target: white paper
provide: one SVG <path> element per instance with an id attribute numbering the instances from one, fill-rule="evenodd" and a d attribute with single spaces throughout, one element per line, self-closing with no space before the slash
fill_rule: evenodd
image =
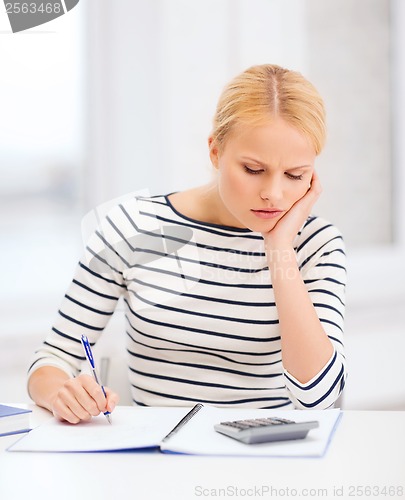
<path id="1" fill-rule="evenodd" d="M 33 430 L 9 448 L 9 451 L 64 452 L 113 451 L 154 447 L 159 446 L 160 442 L 188 412 L 191 408 L 151 408 L 118 406 L 111 415 L 113 424 L 109 424 L 105 416 L 101 415 L 92 418 L 89 422 L 85 422 L 75 425 L 61 422 L 53 418 Z"/>
<path id="2" fill-rule="evenodd" d="M 294 456 L 301 457 L 316 457 L 323 456 L 327 448 L 341 413 L 339 409 L 323 410 L 281 410 L 229 409 L 206 407 L 196 414 L 186 425 L 167 442 L 162 445 L 162 451 L 174 451 L 180 453 L 204 455 L 259 456 L 290 457 Z M 245 444 L 215 431 L 213 425 L 225 421 L 273 416 L 284 418 L 298 422 L 311 421 L 315 420 L 319 422 L 319 427 L 310 430 L 306 438 L 296 440 L 254 444 Z"/>

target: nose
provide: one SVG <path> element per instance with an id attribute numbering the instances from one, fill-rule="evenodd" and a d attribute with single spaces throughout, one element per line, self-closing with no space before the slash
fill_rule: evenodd
<path id="1" fill-rule="evenodd" d="M 276 206 L 281 201 L 283 197 L 283 193 L 282 180 L 276 176 L 272 176 L 268 179 L 261 185 L 260 195 L 261 199 L 265 201 L 269 201 L 272 205 Z"/>

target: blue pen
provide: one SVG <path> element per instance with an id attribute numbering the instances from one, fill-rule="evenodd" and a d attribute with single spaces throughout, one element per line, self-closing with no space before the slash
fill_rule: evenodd
<path id="1" fill-rule="evenodd" d="M 103 386 L 99 381 L 95 367 L 94 359 L 93 356 L 88 338 L 84 335 L 81 336 L 81 341 L 87 358 L 90 364 L 93 374 L 95 380 L 100 386 L 102 390 L 105 397 L 106 397 L 106 393 L 104 388 Z M 107 411 L 104 414 L 111 425 L 112 422 L 111 417 L 111 413 Z"/>

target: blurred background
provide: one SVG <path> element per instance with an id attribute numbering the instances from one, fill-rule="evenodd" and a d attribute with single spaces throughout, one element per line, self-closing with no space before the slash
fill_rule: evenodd
<path id="1" fill-rule="evenodd" d="M 147 189 L 151 194 L 163 194 L 204 183 L 211 177 L 207 143 L 216 102 L 224 85 L 234 76 L 251 65 L 272 62 L 301 72 L 316 86 L 325 99 L 328 115 L 328 144 L 316 163 L 325 192 L 314 211 L 334 222 L 344 234 L 349 258 L 346 333 L 349 376 L 342 406 L 348 409 L 405 409 L 405 330 L 402 313 L 405 307 L 405 5 L 401 0 L 141 0 L 82 0 L 72 11 L 50 23 L 13 35 L 5 13 L 0 13 L 0 252 L 2 267 L 0 278 L 0 401 L 12 403 L 29 401 L 25 386 L 25 374 L 33 351 L 50 328 L 83 247 L 81 222 L 98 205 L 131 192 Z M 122 373 L 113 363 L 124 352 L 121 310 L 107 327 L 114 335 L 104 335 L 97 355 L 111 360 L 109 385 L 120 386 Z M 127 403 L 126 389 L 122 387 L 122 403 Z"/>

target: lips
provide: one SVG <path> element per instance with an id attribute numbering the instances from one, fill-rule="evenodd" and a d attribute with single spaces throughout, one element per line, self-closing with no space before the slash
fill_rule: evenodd
<path id="1" fill-rule="evenodd" d="M 272 219 L 280 216 L 283 212 L 283 210 L 277 209 L 263 209 L 255 210 L 251 209 L 252 213 L 257 217 L 261 219 Z"/>

